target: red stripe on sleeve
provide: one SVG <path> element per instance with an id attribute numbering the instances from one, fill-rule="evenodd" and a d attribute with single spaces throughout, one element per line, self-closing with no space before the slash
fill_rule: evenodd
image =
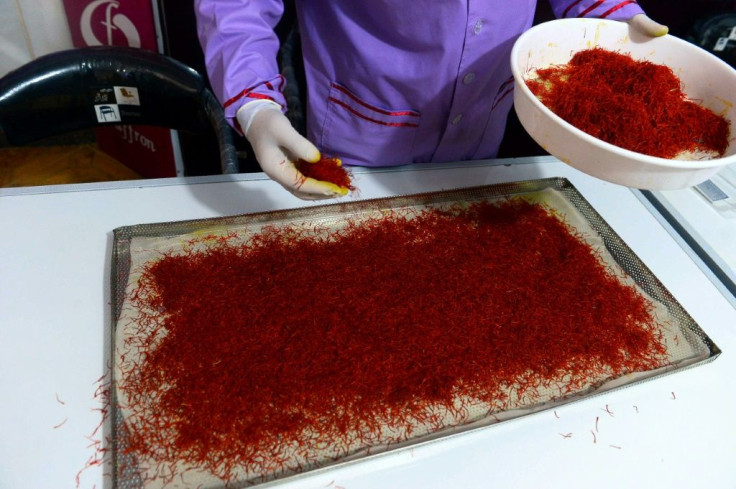
<path id="1" fill-rule="evenodd" d="M 563 11 L 562 16 L 562 17 L 566 17 L 570 10 L 579 3 L 580 3 L 581 0 L 576 0 L 573 2 Z"/>
<path id="2" fill-rule="evenodd" d="M 242 91 L 231 98 L 224 102 L 223 106 L 226 108 L 236 102 L 236 101 L 249 94 L 255 87 L 248 87 Z"/>
<path id="3" fill-rule="evenodd" d="M 621 2 L 615 6 L 606 11 L 602 14 L 601 13 L 600 18 L 605 18 L 607 17 L 614 12 L 627 5 L 632 4 L 637 4 L 636 0 L 628 0 Z"/>
<path id="4" fill-rule="evenodd" d="M 583 17 L 599 6 L 604 3 L 604 0 L 598 0 L 595 2 L 590 6 L 584 10 L 579 14 L 578 13 L 578 17 Z"/>
<path id="5" fill-rule="evenodd" d="M 272 97 L 255 93 L 251 93 L 256 89 L 257 85 L 246 88 L 242 91 L 229 99 L 223 104 L 224 108 L 228 107 L 244 97 L 267 99 L 276 101 Z M 278 76 L 279 84 L 278 91 L 282 93 L 285 82 L 285 78 L 281 75 Z M 275 91 L 273 85 L 269 82 L 265 82 L 264 85 L 270 90 Z"/>

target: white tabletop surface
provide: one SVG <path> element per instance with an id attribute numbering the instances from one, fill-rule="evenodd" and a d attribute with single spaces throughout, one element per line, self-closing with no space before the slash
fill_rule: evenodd
<path id="1" fill-rule="evenodd" d="M 555 176 L 567 177 L 671 292 L 724 353 L 713 362 L 647 382 L 451 438 L 282 482 L 277 487 L 366 489 L 381 488 L 664 488 L 736 488 L 736 311 L 633 191 L 588 177 L 548 157 L 354 172 L 359 194 L 344 199 L 371 198 Z M 260 174 L 249 175 L 0 190 L 0 393 L 0 489 L 33 488 L 60 488 L 111 489 L 110 467 L 96 466 L 75 476 L 94 453 L 89 437 L 101 421 L 100 400 L 93 395 L 99 378 L 106 372 L 110 338 L 109 285 L 112 230 L 125 225 L 223 216 L 306 205 Z M 592 435 L 597 417 L 599 421 L 595 442 Z"/>
<path id="2" fill-rule="evenodd" d="M 728 183 L 736 181 L 736 168 L 727 167 L 711 182 L 720 184 L 719 188 L 729 197 L 712 203 L 694 187 L 685 189 L 654 192 L 651 195 L 672 221 L 676 222 L 684 237 L 696 247 L 702 255 L 706 256 L 710 267 L 722 282 L 724 288 L 736 294 L 736 188 Z M 721 176 L 724 172 L 731 178 L 727 181 Z"/>

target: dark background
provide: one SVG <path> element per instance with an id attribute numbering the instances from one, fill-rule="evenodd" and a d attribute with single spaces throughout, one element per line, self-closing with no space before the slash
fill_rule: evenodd
<path id="1" fill-rule="evenodd" d="M 717 38 L 736 26 L 736 0 L 639 0 L 639 4 L 651 18 L 669 27 L 671 34 L 692 42 L 711 52 Z M 184 62 L 206 76 L 202 53 L 196 36 L 193 0 L 158 0 L 165 54 Z M 300 58 L 298 44 L 293 42 L 295 20 L 292 0 L 286 0 L 286 11 L 277 31 L 284 44 L 280 60 L 287 73 L 287 97 L 294 126 L 298 129 L 304 129 L 300 116 L 300 85 L 304 84 L 298 63 Z M 525 132 L 512 110 L 510 114 L 505 137 L 499 152 L 499 157 L 517 157 L 547 154 Z M 183 134 L 181 140 L 183 157 L 189 161 L 208 161 L 207 151 L 212 151 L 198 141 L 189 139 Z M 241 153 L 240 163 L 242 172 L 261 171 L 252 155 L 247 141 L 235 133 L 236 144 Z M 539 1 L 534 23 L 555 19 L 547 1 Z M 727 48 L 715 54 L 736 67 L 736 41 L 729 41 Z M 215 165 L 211 171 L 216 174 L 219 168 Z"/>

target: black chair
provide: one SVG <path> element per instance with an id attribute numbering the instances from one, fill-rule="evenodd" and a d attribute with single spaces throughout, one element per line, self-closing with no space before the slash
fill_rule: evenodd
<path id="1" fill-rule="evenodd" d="M 221 173 L 235 173 L 239 172 L 238 157 L 233 141 L 232 130 L 225 120 L 222 107 L 208 88 L 204 79 L 197 71 L 174 59 L 151 51 L 125 47 L 98 46 L 73 49 L 45 55 L 24 65 L 0 79 L 0 144 L 20 146 L 63 134 L 104 125 L 140 125 L 165 127 L 214 139 L 218 150 Z"/>

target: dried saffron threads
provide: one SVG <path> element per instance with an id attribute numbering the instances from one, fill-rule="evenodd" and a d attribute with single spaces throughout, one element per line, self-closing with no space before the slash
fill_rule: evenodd
<path id="1" fill-rule="evenodd" d="M 553 112 L 569 123 L 592 136 L 625 149 L 652 156 L 670 159 L 693 159 L 705 156 L 710 158 L 723 156 L 729 144 L 730 122 L 723 117 L 687 98 L 682 90 L 680 80 L 669 67 L 646 61 L 637 61 L 627 54 L 618 53 L 599 48 L 593 48 L 577 52 L 567 64 L 537 70 L 526 82 L 531 91 Z"/>
<path id="2" fill-rule="evenodd" d="M 128 331 L 118 367 L 118 392 L 127 427 L 121 450 L 152 466 L 170 478 L 176 467 L 193 467 L 229 482 L 254 478 L 262 480 L 327 464 L 368 448 L 386 446 L 452 426 L 484 418 L 490 412 L 526 407 L 596 386 L 604 380 L 668 364 L 661 330 L 652 313 L 652 303 L 603 264 L 597 252 L 545 206 L 518 199 L 418 211 L 388 211 L 381 217 L 350 220 L 337 229 L 315 229 L 313 225 L 268 227 L 237 244 L 232 240 L 213 240 L 205 248 L 185 247 L 143 264 L 136 285 L 129 289 L 128 316 L 118 327 Z"/>
<path id="3" fill-rule="evenodd" d="M 351 191 L 355 190 L 350 172 L 343 166 L 341 160 L 337 158 L 327 158 L 322 155 L 317 162 L 308 162 L 304 160 L 298 160 L 295 164 L 298 171 L 308 178 L 312 178 L 316 180 L 328 182 L 342 188 L 346 188 Z"/>

